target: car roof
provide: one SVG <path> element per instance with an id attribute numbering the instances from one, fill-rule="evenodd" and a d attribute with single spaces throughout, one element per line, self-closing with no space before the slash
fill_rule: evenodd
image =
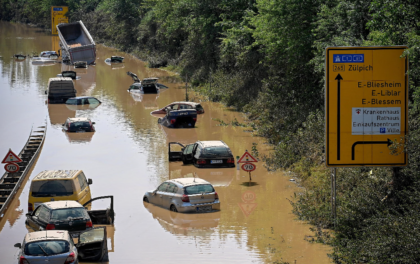
<path id="1" fill-rule="evenodd" d="M 54 82 L 63 81 L 71 81 L 73 80 L 69 77 L 56 77 L 52 78 L 49 78 L 49 82 L 53 82 L 54 80 Z"/>
<path id="2" fill-rule="evenodd" d="M 68 118 L 67 120 L 71 122 L 77 122 L 84 121 L 88 122 L 91 120 L 88 118 L 83 117 L 80 117 L 76 118 Z"/>
<path id="3" fill-rule="evenodd" d="M 77 97 L 73 97 L 68 99 L 79 99 L 88 98 L 92 98 L 97 99 L 95 97 L 89 96 L 81 96 Z"/>
<path id="4" fill-rule="evenodd" d="M 39 231 L 33 232 L 26 234 L 25 239 L 25 243 L 32 242 L 50 240 L 58 240 L 56 239 L 65 240 L 69 240 L 69 235 L 68 231 L 64 230 L 50 230 L 46 231 Z"/>
<path id="5" fill-rule="evenodd" d="M 82 170 L 46 170 L 41 172 L 32 180 L 35 181 L 47 180 L 56 179 L 70 179 L 76 176 Z"/>
<path id="6" fill-rule="evenodd" d="M 209 182 L 199 178 L 178 178 L 176 179 L 169 180 L 166 182 L 172 182 L 177 183 L 183 186 L 189 186 L 201 184 L 210 184 Z"/>
<path id="7" fill-rule="evenodd" d="M 223 141 L 219 140 L 215 140 L 211 141 L 198 141 L 196 142 L 200 144 L 204 147 L 212 147 L 221 146 L 228 147 Z"/>
<path id="8" fill-rule="evenodd" d="M 75 201 L 71 200 L 65 200 L 61 201 L 53 201 L 42 203 L 51 209 L 55 209 L 72 208 L 83 208 L 83 206 L 79 203 Z"/>
<path id="9" fill-rule="evenodd" d="M 178 102 L 174 102 L 168 105 L 179 104 L 187 104 L 195 106 L 201 104 L 199 103 L 194 102 L 180 101 L 176 101 Z"/>

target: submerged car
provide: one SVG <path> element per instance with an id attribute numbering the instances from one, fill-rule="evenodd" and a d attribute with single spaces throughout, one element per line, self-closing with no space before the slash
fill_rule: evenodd
<path id="1" fill-rule="evenodd" d="M 54 59 L 52 58 L 57 59 L 59 56 L 56 51 L 42 51 L 39 55 L 39 57 L 49 58 Z"/>
<path id="2" fill-rule="evenodd" d="M 131 92 L 135 92 L 145 94 L 151 93 L 149 94 L 155 93 L 155 94 L 160 92 L 160 88 L 161 89 L 169 88 L 163 84 L 157 83 L 158 78 L 146 78 L 141 81 L 136 74 L 135 74 L 131 72 L 127 72 L 127 75 L 131 76 L 134 82 L 129 88 L 128 91 Z"/>
<path id="3" fill-rule="evenodd" d="M 48 87 L 48 88 L 45 92 L 48 96 L 48 103 L 65 103 L 68 99 L 76 96 L 76 90 L 74 86 L 74 84 L 71 78 L 67 77 L 57 77 L 55 78 L 49 78 Z"/>
<path id="4" fill-rule="evenodd" d="M 83 96 L 81 97 L 77 97 L 69 98 L 66 102 L 67 105 L 96 105 L 101 104 L 101 101 L 100 101 L 94 97 L 88 96 Z"/>
<path id="5" fill-rule="evenodd" d="M 54 201 L 43 203 L 36 208 L 32 213 L 26 213 L 27 218 L 25 222 L 29 231 L 58 230 L 66 230 L 74 237 L 82 231 L 92 229 L 94 224 L 114 224 L 113 196 L 103 196 L 101 197 L 97 197 L 82 205 L 75 201 L 70 200 L 64 201 Z M 84 207 L 94 202 L 92 201 L 109 198 L 111 199 L 111 207 L 103 210 L 88 210 Z"/>
<path id="6" fill-rule="evenodd" d="M 170 142 L 168 147 L 169 151 L 168 155 L 169 157 L 169 161 L 173 161 L 182 160 L 184 164 L 192 164 L 196 167 L 201 168 L 228 167 L 235 167 L 235 161 L 232 153 L 230 149 L 227 144 L 220 140 L 218 141 L 198 141 L 195 143 L 185 146 L 177 142 Z M 181 151 L 175 151 L 171 148 L 175 145 L 181 146 Z"/>
<path id="7" fill-rule="evenodd" d="M 18 256 L 19 264 L 39 263 L 58 264 L 76 264 L 80 261 L 89 261 L 100 262 L 109 260 L 108 254 L 106 228 L 104 227 L 100 227 L 82 232 L 77 236 L 78 240 L 77 244 L 74 244 L 73 240 L 67 231 L 61 230 L 53 230 L 33 232 L 26 234 L 22 243 L 16 243 L 14 246 L 20 249 Z"/>
<path id="8" fill-rule="evenodd" d="M 168 108 L 172 110 L 189 109 L 195 109 L 197 112 L 197 114 L 202 114 L 204 113 L 204 109 L 201 105 L 200 103 L 182 101 L 178 102 L 174 102 L 158 110 L 152 111 L 151 114 L 166 114 L 166 111 Z"/>
<path id="9" fill-rule="evenodd" d="M 166 108 L 166 115 L 163 117 L 158 119 L 158 123 L 159 123 L 164 126 L 171 128 L 194 128 L 197 120 L 197 111 L 193 109 L 188 109 L 172 110 L 168 108 L 167 110 Z"/>
<path id="10" fill-rule="evenodd" d="M 199 178 L 180 178 L 163 182 L 156 190 L 146 192 L 143 198 L 143 202 L 148 202 L 175 212 L 189 213 L 194 212 L 210 212 L 214 210 L 220 210 L 220 203 L 217 192 L 214 189 L 212 185 L 208 182 Z"/>
<path id="11" fill-rule="evenodd" d="M 57 77 L 68 77 L 74 80 L 77 78 L 77 75 L 75 71 L 62 71 L 61 74 L 58 74 Z"/>
<path id="12" fill-rule="evenodd" d="M 75 133 L 84 132 L 95 132 L 95 130 L 94 126 L 95 122 L 92 122 L 90 119 L 86 118 L 68 118 L 64 124 L 62 124 L 63 130 L 67 132 L 77 132 Z"/>

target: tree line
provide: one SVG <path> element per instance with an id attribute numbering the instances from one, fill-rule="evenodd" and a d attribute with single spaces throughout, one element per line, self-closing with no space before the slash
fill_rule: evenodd
<path id="1" fill-rule="evenodd" d="M 335 263 L 420 263 L 420 257 L 420 143 L 419 101 L 420 71 L 420 1 L 416 0 L 125 0 L 0 0 L 0 19 L 30 23 L 50 27 L 50 5 L 69 5 L 69 21 L 82 20 L 96 40 L 134 54 L 147 61 L 150 67 L 166 66 L 177 71 L 212 101 L 219 101 L 246 113 L 256 134 L 265 137 L 274 148 L 273 154 L 264 158 L 268 170 L 283 169 L 293 170 L 305 190 L 292 200 L 294 211 L 299 218 L 308 221 L 315 226 L 317 241 L 331 245 L 333 250 L 330 256 Z M 407 44 L 408 48 L 403 54 L 409 58 L 409 122 L 410 134 L 405 140 L 405 149 L 409 154 L 409 166 L 394 173 L 388 168 L 351 168 L 339 170 L 337 193 L 338 197 L 337 220 L 334 232 L 329 231 L 334 226 L 330 212 L 330 170 L 325 167 L 324 138 L 324 104 L 325 48 L 329 46 L 382 46 Z"/>

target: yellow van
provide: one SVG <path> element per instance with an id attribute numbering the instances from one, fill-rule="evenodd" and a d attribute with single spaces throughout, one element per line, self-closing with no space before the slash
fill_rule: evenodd
<path id="1" fill-rule="evenodd" d="M 91 194 L 89 185 L 93 183 L 91 179 L 87 180 L 82 170 L 49 170 L 47 171 L 42 171 L 32 180 L 29 193 L 28 206 L 28 212 L 32 212 L 38 206 L 42 203 L 51 201 L 68 200 L 73 200 L 78 202 L 83 205 L 91 199 Z"/>

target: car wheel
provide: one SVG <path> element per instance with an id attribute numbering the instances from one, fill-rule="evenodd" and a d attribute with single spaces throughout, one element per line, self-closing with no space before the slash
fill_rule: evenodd
<path id="1" fill-rule="evenodd" d="M 176 207 L 174 206 L 176 205 L 171 205 L 170 207 L 170 211 L 177 212 L 178 212 Z"/>
<path id="2" fill-rule="evenodd" d="M 143 200 L 144 202 L 149 203 L 149 201 L 147 197 L 144 197 Z"/>

